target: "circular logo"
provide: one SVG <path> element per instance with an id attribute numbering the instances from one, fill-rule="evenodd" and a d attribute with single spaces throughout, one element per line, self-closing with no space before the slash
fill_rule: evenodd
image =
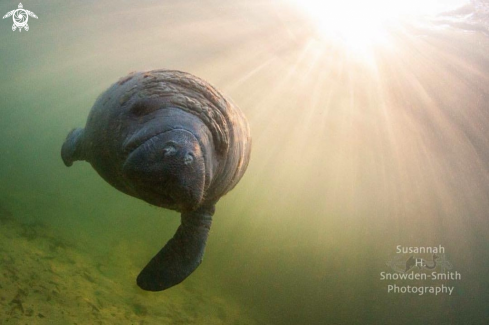
<path id="1" fill-rule="evenodd" d="M 28 16 L 25 10 L 21 9 L 18 9 L 13 16 L 14 23 L 17 27 L 21 27 L 26 25 L 28 20 Z"/>

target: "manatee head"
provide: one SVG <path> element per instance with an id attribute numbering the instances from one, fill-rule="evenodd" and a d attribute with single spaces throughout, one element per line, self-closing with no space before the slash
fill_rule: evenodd
<path id="1" fill-rule="evenodd" d="M 84 130 L 78 129 L 71 133 L 63 146 L 62 155 L 66 165 L 71 165 L 73 160 L 85 160 L 91 163 L 94 168 L 104 179 L 123 192 L 154 205 L 178 211 L 192 211 L 203 203 L 206 191 L 212 182 L 216 168 L 219 164 L 211 132 L 202 120 L 194 114 L 176 107 L 161 98 L 149 98 L 137 96 L 123 105 L 113 105 L 117 98 L 112 99 L 113 93 L 124 92 L 117 88 L 110 88 L 97 102 L 90 115 Z M 79 156 L 71 154 L 78 145 Z M 103 102 L 107 103 L 99 108 Z"/>
<path id="2" fill-rule="evenodd" d="M 157 101 L 138 101 L 126 113 L 126 126 L 129 130 L 121 140 L 120 147 L 122 160 L 120 161 L 121 179 L 128 189 L 134 191 L 135 196 L 155 205 L 180 211 L 190 211 L 198 207 L 203 201 L 205 192 L 212 180 L 216 163 L 215 153 L 208 129 L 200 119 L 190 113 L 166 105 Z"/>

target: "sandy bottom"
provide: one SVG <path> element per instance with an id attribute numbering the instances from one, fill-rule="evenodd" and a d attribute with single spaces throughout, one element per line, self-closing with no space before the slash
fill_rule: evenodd
<path id="1" fill-rule="evenodd" d="M 50 227 L 39 224 L 22 224 L 7 209 L 0 207 L 0 324 L 189 324 L 258 324 L 255 320 L 243 310 L 241 306 L 217 294 L 212 295 L 192 285 L 188 285 L 161 293 L 148 293 L 141 290 L 133 282 L 120 281 L 121 274 L 128 278 L 136 275 L 138 270 L 123 261 L 113 260 L 109 257 L 101 258 L 94 257 L 87 249 L 61 239 Z"/>

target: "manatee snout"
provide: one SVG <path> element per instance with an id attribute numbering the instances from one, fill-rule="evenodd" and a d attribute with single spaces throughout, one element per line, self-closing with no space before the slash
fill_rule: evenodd
<path id="1" fill-rule="evenodd" d="M 182 211 L 189 211 L 194 209 L 201 203 L 204 194 L 205 178 L 205 165 L 203 155 L 198 140 L 191 132 L 181 129 L 175 129 L 160 133 L 145 140 L 134 139 L 128 146 L 133 147 L 132 143 L 140 143 L 129 153 L 122 167 L 123 176 L 140 192 L 152 192 L 163 200 L 168 200 L 170 204 L 174 204 L 176 208 Z"/>

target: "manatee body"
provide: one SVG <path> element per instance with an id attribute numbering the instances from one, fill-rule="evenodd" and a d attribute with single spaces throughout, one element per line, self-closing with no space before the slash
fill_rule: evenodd
<path id="1" fill-rule="evenodd" d="M 208 83 L 188 73 L 168 70 L 156 70 L 133 73 L 115 83 L 97 99 L 89 115 L 84 129 L 76 128 L 69 133 L 62 147 L 61 156 L 66 166 L 71 166 L 74 161 L 83 160 L 89 162 L 102 178 L 118 190 L 157 206 L 181 212 L 181 224 L 173 238 L 158 252 L 138 276 L 137 283 L 143 290 L 160 291 L 178 284 L 194 271 L 202 261 L 206 242 L 217 201 L 237 184 L 247 168 L 251 149 L 251 139 L 247 121 L 240 109 L 222 95 Z"/>

